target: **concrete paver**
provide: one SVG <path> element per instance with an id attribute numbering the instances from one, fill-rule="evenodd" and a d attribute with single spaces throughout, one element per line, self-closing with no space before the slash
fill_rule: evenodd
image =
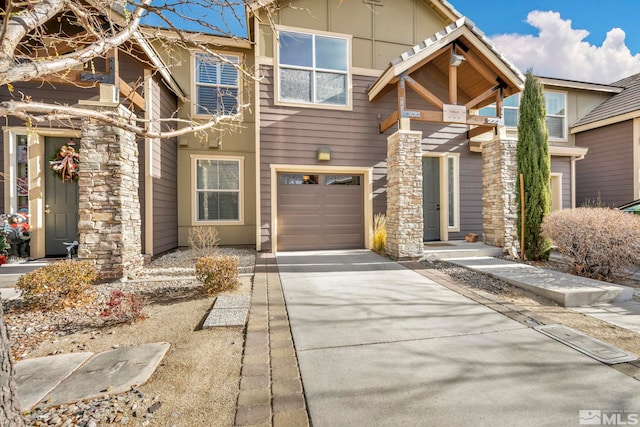
<path id="1" fill-rule="evenodd" d="M 19 361 L 15 364 L 15 378 L 17 389 L 18 400 L 22 411 L 26 411 L 32 408 L 74 371 L 94 354 L 90 352 L 62 354 L 44 357 L 27 359 Z"/>
<path id="2" fill-rule="evenodd" d="M 113 394 L 121 393 L 129 390 L 131 387 L 145 383 L 155 370 L 164 356 L 169 347 L 169 343 L 152 343 L 138 346 L 121 348 L 97 354 L 75 371 L 50 393 L 44 399 L 48 405 L 54 405 Z"/>
<path id="3" fill-rule="evenodd" d="M 625 301 L 627 302 L 608 303 L 598 304 L 588 307 L 577 307 L 571 308 L 574 310 L 584 314 L 627 329 L 640 334 L 640 303 L 635 301 Z"/>
<path id="4" fill-rule="evenodd" d="M 336 251 L 305 253 L 278 253 L 277 258 L 310 418 L 313 426 L 384 425 L 475 426 L 490 425 L 578 425 L 580 410 L 618 410 L 640 411 L 640 382 L 505 316 L 487 309 L 416 273 L 367 251 Z"/>

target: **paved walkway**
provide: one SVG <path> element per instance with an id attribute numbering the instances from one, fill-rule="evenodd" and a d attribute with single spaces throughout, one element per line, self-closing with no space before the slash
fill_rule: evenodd
<path id="1" fill-rule="evenodd" d="M 284 320 L 288 313 L 311 422 L 315 426 L 404 425 L 454 426 L 511 425 L 578 425 L 580 415 L 591 417 L 601 410 L 640 411 L 640 382 L 618 370 L 598 362 L 530 328 L 396 263 L 367 251 L 335 251 L 331 252 L 278 253 L 277 259 L 287 310 L 280 303 L 276 274 L 269 270 L 267 290 L 274 289 L 276 305 L 272 308 L 270 295 L 260 301 L 270 305 L 257 311 L 255 327 L 263 328 L 265 320 Z M 273 338 L 289 340 L 288 332 L 269 331 L 268 337 L 252 335 L 254 312 L 252 307 L 246 348 L 273 348 Z M 264 374 L 276 375 L 273 356 L 260 368 Z M 274 393 L 272 403 L 274 412 L 277 400 Z M 281 318 L 272 317 L 271 310 L 275 310 Z M 255 424 L 268 421 L 253 419 Z"/>

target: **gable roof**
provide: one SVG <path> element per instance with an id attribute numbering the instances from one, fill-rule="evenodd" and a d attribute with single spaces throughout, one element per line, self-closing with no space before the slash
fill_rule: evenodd
<path id="1" fill-rule="evenodd" d="M 525 78 L 518 68 L 498 51 L 495 46 L 473 22 L 466 17 L 461 17 L 432 36 L 392 60 L 390 64 L 377 81 L 369 88 L 369 100 L 373 100 L 388 84 L 396 81 L 398 76 L 412 69 L 443 47 L 463 36 L 471 41 L 478 40 L 475 47 L 484 51 L 485 55 L 499 71 L 509 84 L 516 87 L 520 90 L 523 88 Z"/>
<path id="2" fill-rule="evenodd" d="M 628 119 L 632 116 L 636 117 L 640 117 L 640 73 L 639 73 L 618 81 L 611 84 L 611 86 L 622 88 L 621 92 L 604 101 L 575 123 L 572 125 L 572 133 L 575 133 L 592 128 L 598 122 L 606 120 L 620 121 Z"/>

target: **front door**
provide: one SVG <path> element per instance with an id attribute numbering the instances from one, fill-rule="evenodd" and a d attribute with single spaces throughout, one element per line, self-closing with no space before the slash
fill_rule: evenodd
<path id="1" fill-rule="evenodd" d="M 51 171 L 47 171 L 45 178 L 45 256 L 61 256 L 67 254 L 65 242 L 72 242 L 78 239 L 78 182 L 66 180 L 64 182 Z M 69 138 L 62 138 L 46 137 L 45 142 L 45 156 L 46 168 L 49 168 L 49 161 L 55 154 L 57 149 L 69 142 Z M 79 141 L 75 140 L 75 149 L 79 149 Z"/>
<path id="2" fill-rule="evenodd" d="M 423 171 L 423 222 L 424 223 L 423 236 L 424 241 L 429 241 L 440 240 L 440 191 L 439 168 L 439 158 L 435 157 L 425 157 L 422 159 Z"/>

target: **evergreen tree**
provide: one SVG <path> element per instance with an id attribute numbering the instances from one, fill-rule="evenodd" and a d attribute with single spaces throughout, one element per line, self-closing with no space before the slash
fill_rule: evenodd
<path id="1" fill-rule="evenodd" d="M 529 70 L 526 75 L 525 87 L 521 97 L 519 113 L 517 156 L 518 185 L 516 190 L 518 207 L 517 212 L 518 235 L 521 235 L 521 225 L 524 220 L 524 242 L 519 242 L 524 246 L 526 258 L 532 260 L 544 260 L 548 259 L 552 243 L 546 238 L 542 236 L 541 225 L 544 218 L 550 211 L 550 160 L 547 129 L 545 120 L 546 114 L 545 100 L 542 86 Z M 520 177 L 522 173 L 525 197 L 524 196 L 525 211 L 522 219 L 522 200 L 520 192 Z"/>

